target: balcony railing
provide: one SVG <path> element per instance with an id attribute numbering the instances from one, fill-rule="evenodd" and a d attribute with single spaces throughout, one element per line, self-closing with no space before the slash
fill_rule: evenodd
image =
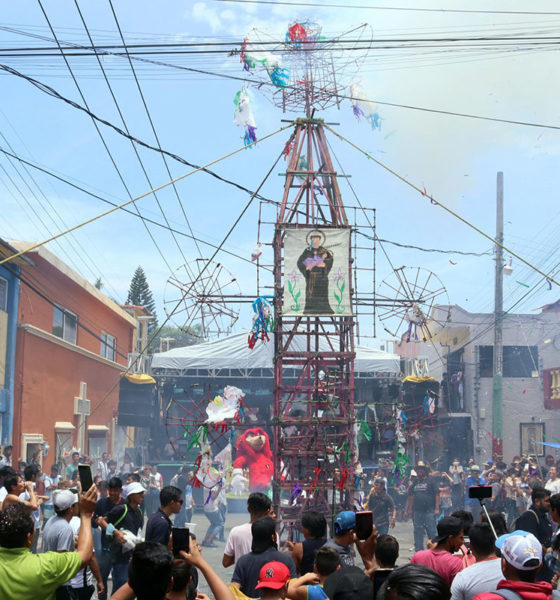
<path id="1" fill-rule="evenodd" d="M 149 374 L 150 370 L 151 362 L 151 356 L 143 355 L 136 353 L 128 353 L 128 371 L 134 373 L 138 373 Z"/>

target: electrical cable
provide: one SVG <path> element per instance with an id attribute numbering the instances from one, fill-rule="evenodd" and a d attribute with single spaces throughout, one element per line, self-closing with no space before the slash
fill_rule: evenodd
<path id="1" fill-rule="evenodd" d="M 389 102 L 373 99 L 366 100 L 382 105 L 437 114 L 449 115 L 486 121 L 556 130 L 560 130 L 560 126 L 524 121 L 485 116 L 416 106 Z M 148 62 L 186 71 L 254 84 L 260 86 L 276 87 L 271 82 L 261 81 L 240 76 L 236 76 L 178 65 L 137 57 L 130 57 L 143 62 Z M 42 91 L 69 104 L 75 108 L 90 113 L 85 108 L 63 96 L 51 87 L 4 64 L 0 64 L 0 69 L 26 80 Z M 125 133 L 117 127 L 90 112 L 91 117 L 108 126 L 126 137 Z M 357 100 L 365 100 L 362 98 L 355 98 L 350 95 L 332 93 L 331 95 L 340 99 Z M 162 152 L 184 164 L 191 165 L 183 159 L 163 149 Z M 152 150 L 158 151 L 158 149 L 140 140 L 132 138 L 138 143 Z M 118 53 L 103 52 L 103 54 L 122 56 Z M 296 89 L 289 85 L 285 88 Z"/>
<path id="2" fill-rule="evenodd" d="M 88 105 L 86 99 L 67 59 L 63 52 L 63 50 L 52 25 L 44 8 L 41 0 L 37 1 L 54 38 L 59 48 L 68 70 L 84 104 L 89 114 Z M 116 162 L 96 121 L 91 114 L 89 115 L 114 168 L 116 171 L 120 180 L 131 201 L 133 197 Z M 173 270 L 146 223 L 142 221 L 145 229 L 161 257 L 171 273 L 173 273 Z M 135 204 L 133 204 L 135 210 L 140 214 Z"/>
<path id="3" fill-rule="evenodd" d="M 167 314 L 165 319 L 152 334 L 145 346 L 135 359 L 134 363 L 128 366 L 127 368 L 100 401 L 92 409 L 90 415 L 94 414 L 107 399 L 119 384 L 122 376 L 128 373 L 138 362 L 145 353 L 147 349 L 179 308 L 183 300 L 192 290 L 197 282 L 198 282 L 237 226 L 249 208 L 259 192 L 269 177 L 284 154 L 283 148 L 282 150 L 252 196 L 250 197 L 240 213 L 228 230 L 217 248 L 198 274 L 195 280 L 189 283 L 189 288 L 184 292 L 182 297 L 171 311 Z M 285 127 L 267 136 L 270 137 L 285 128 Z M 294 123 L 290 123 L 290 128 Z M 243 149 L 239 149 L 237 152 Z"/>
<path id="4" fill-rule="evenodd" d="M 323 126 L 341 140 L 345 142 L 390 173 L 423 196 L 428 198 L 432 204 L 439 206 L 472 229 L 522 262 L 554 284 L 560 285 L 557 281 L 505 246 L 450 208 L 436 200 L 423 189 L 420 188 L 374 157 L 343 136 L 327 124 Z"/>
<path id="5" fill-rule="evenodd" d="M 131 136 L 125 119 L 108 78 L 102 63 L 97 53 L 96 58 L 122 123 L 127 135 Z M 137 147 L 133 141 L 129 139 L 131 145 L 143 173 L 150 188 L 154 187 L 148 174 Z M 187 259 L 174 233 L 170 232 L 172 237 L 182 258 L 185 265 L 189 265 Z M 154 198 L 162 216 L 169 228 L 170 226 L 168 220 L 157 194 L 154 192 Z M 91 37 L 84 18 L 76 0 L 75 1 L 76 7 L 85 30 L 92 45 L 93 41 Z M 159 252 L 169 269 L 171 274 L 175 272 L 161 251 Z M 144 222 L 147 229 L 147 223 Z M 136 209 L 139 212 L 138 206 Z M 152 239 L 155 243 L 153 236 Z"/>
<path id="6" fill-rule="evenodd" d="M 280 5 L 285 6 L 308 7 L 353 9 L 366 10 L 425 12 L 432 12 L 440 14 L 450 13 L 487 14 L 495 14 L 536 15 L 547 15 L 551 16 L 560 15 L 560 12 L 548 11 L 516 11 L 494 10 L 459 9 L 437 8 L 398 7 L 338 4 L 331 4 L 323 2 L 290 2 L 283 0 L 213 0 L 222 4 L 230 2 L 244 4 Z"/>
<path id="7" fill-rule="evenodd" d="M 118 207 L 118 204 L 90 191 L 83 187 L 78 185 L 59 175 L 6 150 L 0 146 L 0 152 L 15 159 L 68 185 L 91 197 L 108 204 L 114 207 Z M 133 216 L 144 220 L 163 229 L 169 229 L 174 233 L 192 239 L 197 242 L 213 248 L 217 247 L 216 245 L 199 237 L 195 237 L 178 229 L 172 228 L 162 223 L 144 216 L 146 215 L 141 216 L 136 212 L 123 208 L 121 210 Z M 226 249 L 222 249 L 223 252 L 250 264 L 256 267 L 256 263 L 250 259 Z M 260 267 L 271 272 L 270 268 L 262 266 Z"/>
<path id="8" fill-rule="evenodd" d="M 71 228 L 34 245 L 24 251 L 18 252 L 4 259 L 0 260 L 0 265 L 13 260 L 18 257 L 34 250 L 48 243 L 114 212 L 136 202 L 145 197 L 170 185 L 173 182 L 167 182 L 152 190 L 150 190 L 132 199 L 118 205 L 106 211 L 77 224 Z M 205 170 L 210 166 L 222 161 L 244 150 L 257 142 L 254 142 L 246 146 L 241 147 L 206 164 L 178 177 L 173 180 L 175 183 L 188 177 L 194 174 Z M 275 131 L 260 138 L 259 143 L 293 126 L 293 122 Z M 251 197 L 260 197 L 255 191 Z"/>
<path id="9" fill-rule="evenodd" d="M 150 112 L 139 82 L 134 65 L 130 57 L 123 33 L 113 5 L 112 0 L 108 1 L 122 42 L 129 62 L 130 68 L 132 72 L 146 113 L 159 150 L 169 178 L 173 179 L 165 154 L 162 153 L 162 147 Z M 189 231 L 193 237 L 199 256 L 202 256 L 201 250 L 194 236 L 194 233 L 177 189 L 173 183 L 173 189 Z M 76 6 L 78 6 L 78 0 L 75 0 Z"/>

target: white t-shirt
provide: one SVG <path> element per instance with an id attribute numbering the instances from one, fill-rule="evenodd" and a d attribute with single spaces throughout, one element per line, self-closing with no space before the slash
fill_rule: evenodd
<path id="1" fill-rule="evenodd" d="M 224 555 L 233 556 L 236 562 L 243 555 L 251 552 L 252 538 L 251 527 L 251 523 L 247 523 L 233 527 L 230 532 L 227 539 L 224 551 Z"/>
<path id="2" fill-rule="evenodd" d="M 557 479 L 553 481 L 550 479 L 546 482 L 545 487 L 546 490 L 550 491 L 552 495 L 560 493 L 560 478 L 557 478 Z"/>
<path id="3" fill-rule="evenodd" d="M 53 505 L 53 497 L 54 489 L 50 490 L 47 489 L 48 487 L 53 485 L 56 486 L 58 485 L 60 479 L 60 475 L 55 476 L 57 477 L 45 476 L 44 480 L 45 488 L 45 494 L 50 498 L 44 503 L 47 505 Z"/>
<path id="4" fill-rule="evenodd" d="M 38 509 L 32 512 L 31 514 L 34 520 L 34 525 L 35 529 L 39 529 L 40 527 L 41 515 L 41 510 L 39 506 Z M 18 496 L 20 499 L 26 501 L 30 501 L 30 496 L 27 490 L 26 490 Z"/>
<path id="5" fill-rule="evenodd" d="M 496 559 L 485 560 L 474 564 L 468 567 L 457 574 L 454 579 L 451 586 L 451 600 L 471 600 L 476 595 L 483 592 L 491 592 L 496 590 L 498 582 L 505 579 L 501 569 L 501 559 L 495 558 Z"/>
<path id="6" fill-rule="evenodd" d="M 0 487 L 0 503 L 3 503 L 7 495 L 8 495 L 7 490 L 4 485 L 3 487 Z"/>
<path id="7" fill-rule="evenodd" d="M 69 583 L 72 588 L 81 588 L 86 586 L 93 585 L 93 577 L 90 567 L 84 567 L 71 579 Z M 72 529 L 75 536 L 79 535 L 81 521 L 79 517 L 75 516 L 71 518 L 69 523 Z M 84 586 L 84 568 L 86 571 L 86 580 Z"/>

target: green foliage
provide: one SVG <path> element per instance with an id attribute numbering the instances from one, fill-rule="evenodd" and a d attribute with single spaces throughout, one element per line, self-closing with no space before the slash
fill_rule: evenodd
<path id="1" fill-rule="evenodd" d="M 150 345 L 150 353 L 156 353 L 160 352 L 160 346 L 162 351 L 166 351 L 168 344 L 170 349 L 192 345 L 203 341 L 200 336 L 200 326 L 196 326 L 186 331 L 178 327 L 167 325 L 162 327 Z M 164 341 L 160 342 L 161 338 L 174 338 L 168 342 Z"/>
<path id="2" fill-rule="evenodd" d="M 126 303 L 135 305 L 144 306 L 155 318 L 149 325 L 148 330 L 151 331 L 157 326 L 157 316 L 155 302 L 151 291 L 147 281 L 145 273 L 141 266 L 138 266 L 133 275 L 128 292 Z"/>

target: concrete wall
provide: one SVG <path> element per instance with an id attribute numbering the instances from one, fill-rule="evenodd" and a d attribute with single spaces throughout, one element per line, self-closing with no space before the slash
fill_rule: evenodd
<path id="1" fill-rule="evenodd" d="M 544 423 L 546 440 L 553 441 L 555 437 L 560 438 L 560 410 L 548 410 L 544 408 L 544 396 L 542 370 L 560 366 L 560 313 L 538 313 L 530 314 L 508 315 L 503 322 L 503 346 L 538 346 L 538 359 L 535 368 L 537 377 L 503 377 L 503 443 L 504 457 L 508 462 L 514 456 L 521 453 L 520 423 Z M 474 450 L 476 462 L 483 462 L 492 456 L 492 413 L 493 381 L 492 377 L 477 378 L 477 361 L 480 346 L 493 346 L 494 339 L 493 314 L 470 313 L 454 305 L 451 309 L 451 319 L 445 328 L 438 332 L 434 331 L 433 343 L 417 343 L 417 354 L 429 356 L 430 374 L 440 380 L 446 368 L 446 354 L 463 349 L 465 411 L 472 415 Z M 394 350 L 404 356 L 411 355 L 404 342 Z M 555 453 L 547 448 L 546 453 Z"/>

